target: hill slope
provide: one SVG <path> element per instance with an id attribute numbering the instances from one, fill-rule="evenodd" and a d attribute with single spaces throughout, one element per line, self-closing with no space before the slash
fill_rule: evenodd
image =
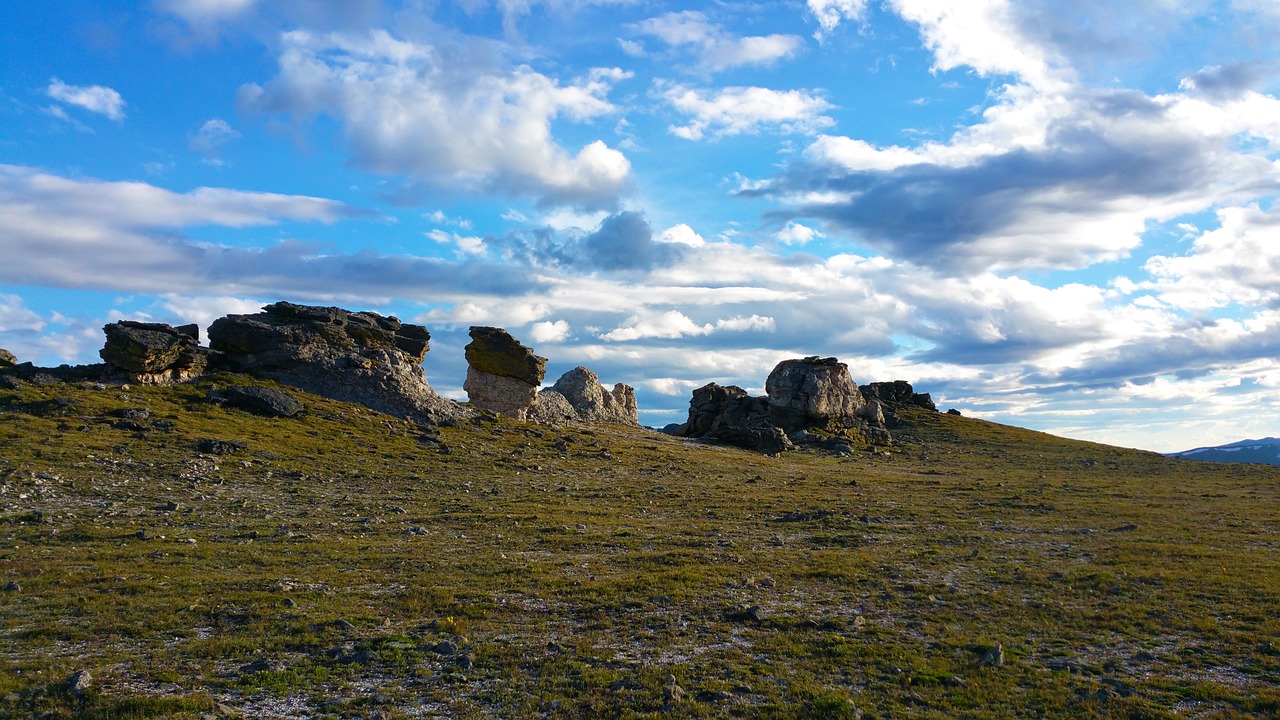
<path id="1" fill-rule="evenodd" d="M 1252 717 L 1280 711 L 1280 624 L 1271 601 L 1280 594 L 1280 493 L 1272 470 L 1185 462 L 936 413 L 915 412 L 890 452 L 843 459 L 793 452 L 774 458 L 608 425 L 554 429 L 503 421 L 429 430 L 360 408 L 299 393 L 309 413 L 298 419 L 268 419 L 205 402 L 211 384 L 254 380 L 215 378 L 169 389 L 57 384 L 0 391 L 0 583 L 11 583 L 0 596 L 0 716 L 93 717 L 857 717 Z"/>
<path id="2" fill-rule="evenodd" d="M 1271 465 L 1280 465 L 1280 439 L 1268 437 L 1256 440 L 1246 440 L 1219 446 L 1205 447 L 1169 454 L 1170 457 L 1207 462 L 1229 462 Z"/>

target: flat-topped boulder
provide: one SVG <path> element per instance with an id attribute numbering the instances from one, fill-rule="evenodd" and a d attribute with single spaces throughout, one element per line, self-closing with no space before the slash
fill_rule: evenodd
<path id="1" fill-rule="evenodd" d="M 218 363 L 227 369 L 263 376 L 317 395 L 360 404 L 378 411 L 430 423 L 454 422 L 468 413 L 461 405 L 440 397 L 425 381 L 421 363 L 428 351 L 430 336 L 426 328 L 372 312 L 353 312 L 335 307 L 308 306 L 280 302 L 265 306 L 260 313 L 227 316 L 213 322 L 207 332 Z"/>
<path id="2" fill-rule="evenodd" d="M 537 355 L 502 328 L 472 325 L 469 332 L 472 342 L 465 347 L 465 356 L 468 362 L 468 371 L 464 387 L 472 404 L 480 408 L 522 420 L 527 418 L 529 409 L 533 406 L 539 386 L 544 376 L 547 359 Z"/>
<path id="3" fill-rule="evenodd" d="M 204 371 L 209 361 L 208 350 L 199 346 L 198 327 L 193 324 L 176 327 L 162 323 L 149 323 L 123 320 L 103 326 L 107 344 L 98 353 L 109 367 L 128 375 L 136 382 L 147 384 L 163 384 L 182 381 L 197 377 Z"/>
<path id="4" fill-rule="evenodd" d="M 552 387 L 541 390 L 529 412 L 529 418 L 541 422 L 607 422 L 639 426 L 638 408 L 633 387 L 620 383 L 615 384 L 611 390 L 606 390 L 595 373 L 583 366 L 579 366 L 563 374 Z"/>

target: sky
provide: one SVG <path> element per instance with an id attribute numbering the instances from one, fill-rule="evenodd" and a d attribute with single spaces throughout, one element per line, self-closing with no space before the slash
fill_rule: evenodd
<path id="1" fill-rule="evenodd" d="M 858 383 L 904 379 L 963 414 L 1088 440 L 1168 452 L 1280 432 L 1280 0 L 826 0 L 673 4 L 622 0 L 138 0 L 11 0 L 0 4 L 0 346 L 37 365 L 97 362 L 105 323 L 120 319 L 199 324 L 281 300 L 379 312 L 427 326 L 433 337 L 424 375 L 440 393 L 462 400 L 468 326 L 499 325 L 549 359 L 547 384 L 578 364 L 636 388 L 644 424 L 683 422 L 692 390 L 711 381 L 759 393 L 776 362 L 805 355 L 839 356 Z"/>

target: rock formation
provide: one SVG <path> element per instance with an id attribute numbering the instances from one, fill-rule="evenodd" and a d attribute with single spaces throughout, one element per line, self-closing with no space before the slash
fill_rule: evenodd
<path id="1" fill-rule="evenodd" d="M 209 351 L 199 346 L 198 329 L 194 324 L 174 327 L 167 324 L 120 321 L 103 327 L 107 342 L 99 353 L 108 366 L 130 376 L 134 382 L 146 384 L 166 384 L 188 380 L 202 375 L 209 361 Z"/>
<path id="2" fill-rule="evenodd" d="M 13 367 L 17 365 L 17 359 L 11 352 L 4 348 L 0 348 L 0 368 L 7 367 Z"/>
<path id="3" fill-rule="evenodd" d="M 914 407 L 934 411 L 938 411 L 929 393 L 916 393 L 909 382 L 901 380 L 896 381 L 871 383 L 860 388 L 861 393 L 868 403 L 879 405 L 882 416 L 881 424 L 893 427 L 899 426 L 901 422 L 897 412 L 904 409 Z"/>
<path id="4" fill-rule="evenodd" d="M 841 448 L 846 448 L 852 440 L 884 444 L 892 441 L 886 428 L 880 399 L 867 397 L 854 382 L 846 365 L 835 358 L 808 357 L 783 361 L 776 366 L 766 381 L 767 397 L 751 397 L 739 387 L 709 384 L 694 391 L 687 423 L 674 429 L 685 437 L 712 439 L 752 448 L 771 454 L 791 447 L 793 442 L 830 448 L 834 439 Z"/>
<path id="5" fill-rule="evenodd" d="M 437 424 L 456 421 L 467 413 L 461 406 L 438 396 L 424 379 L 421 363 L 429 349 L 429 334 L 425 328 L 370 312 L 352 312 L 334 307 L 305 306 L 280 301 L 253 315 L 230 315 L 213 322 L 208 329 L 210 344 L 221 367 L 266 377 L 318 395 L 359 404 L 389 414 Z"/>
<path id="6" fill-rule="evenodd" d="M 477 407 L 521 420 L 525 419 L 536 397 L 538 388 L 545 374 L 546 358 L 538 356 L 500 327 L 472 326 L 469 331 L 472 341 L 465 348 L 465 355 L 468 362 L 468 372 L 464 387 L 472 404 Z"/>
<path id="7" fill-rule="evenodd" d="M 599 381 L 598 376 L 587 368 L 579 366 L 561 376 L 552 387 L 541 390 L 528 414 L 530 419 L 540 422 L 607 422 L 639 426 L 638 409 L 633 387 L 620 383 L 615 384 L 612 390 L 606 390 Z"/>
<path id="8" fill-rule="evenodd" d="M 793 446 L 786 433 L 774 423 L 772 409 L 767 398 L 749 396 L 743 388 L 710 383 L 693 391 L 688 419 L 683 434 L 687 437 L 711 439 L 774 455 Z"/>

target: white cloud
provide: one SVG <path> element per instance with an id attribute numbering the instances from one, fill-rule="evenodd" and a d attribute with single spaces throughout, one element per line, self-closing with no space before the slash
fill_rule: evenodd
<path id="1" fill-rule="evenodd" d="M 219 118 L 213 118 L 206 121 L 196 132 L 189 136 L 188 141 L 189 146 L 192 150 L 205 156 L 212 161 L 216 162 L 221 149 L 227 144 L 241 137 L 241 133 L 232 128 L 229 123 Z"/>
<path id="2" fill-rule="evenodd" d="M 657 236 L 657 240 L 661 242 L 682 244 L 693 247 L 698 247 L 705 244 L 704 238 L 693 230 L 688 224 L 678 224 L 663 231 Z"/>
<path id="3" fill-rule="evenodd" d="M 816 238 L 825 237 L 824 234 L 813 228 L 790 220 L 784 227 L 775 234 L 776 238 L 785 245 L 804 245 Z"/>
<path id="4" fill-rule="evenodd" d="M 772 332 L 776 327 L 773 317 L 754 315 L 747 317 L 737 316 L 718 320 L 713 323 L 698 324 L 679 311 L 671 310 L 659 313 L 647 312 L 630 317 L 621 325 L 610 332 L 599 335 L 601 339 L 618 342 L 645 339 L 672 339 L 689 336 L 702 336 L 722 331 L 733 332 Z"/>
<path id="5" fill-rule="evenodd" d="M 676 84 L 658 83 L 655 87 L 669 104 L 678 111 L 690 117 L 688 124 L 669 126 L 669 131 L 676 136 L 690 140 L 700 140 L 709 135 L 718 137 L 755 133 L 766 127 L 789 133 L 812 133 L 835 124 L 832 119 L 822 114 L 833 107 L 824 98 L 799 90 L 781 91 L 758 87 L 727 87 L 714 90 L 699 90 Z"/>
<path id="6" fill-rule="evenodd" d="M 669 13 L 634 24 L 632 28 L 639 33 L 657 38 L 671 47 L 692 49 L 697 55 L 698 67 L 706 71 L 719 71 L 751 65 L 767 65 L 792 56 L 799 51 L 803 43 L 799 36 L 784 34 L 761 36 L 733 37 L 722 26 L 710 22 L 703 13 L 696 11 L 683 11 Z M 622 46 L 628 54 L 644 51 L 637 43 Z"/>
<path id="7" fill-rule="evenodd" d="M 1217 212 L 1219 227 L 1202 234 L 1196 239 L 1190 252 L 1182 256 L 1152 256 L 1143 267 L 1153 276 L 1153 281 L 1139 284 L 1136 288 L 1155 291 L 1163 303 L 1193 312 L 1201 312 L 1233 305 L 1263 307 L 1276 305 L 1280 299 L 1280 214 L 1261 210 L 1256 204 L 1245 207 L 1222 208 Z"/>
<path id="8" fill-rule="evenodd" d="M 0 333 L 10 333 L 18 331 L 38 332 L 43 330 L 46 324 L 42 317 L 26 307 L 21 297 L 10 294 L 0 294 Z"/>
<path id="9" fill-rule="evenodd" d="M 570 332 L 570 325 L 564 320 L 538 322 L 530 326 L 529 333 L 530 340 L 535 343 L 558 343 L 567 339 Z"/>
<path id="10" fill-rule="evenodd" d="M 816 38 L 820 40 L 835 29 L 842 22 L 848 20 L 857 20 L 861 18 L 866 9 L 866 0 L 807 0 L 807 6 L 809 11 L 819 23 L 821 29 L 814 34 Z"/>
<path id="11" fill-rule="evenodd" d="M 1050 50 L 1023 31 L 1017 21 L 1015 6 L 1008 0 L 967 0 L 960 2 L 945 0 L 890 0 L 890 5 L 905 19 L 919 25 L 925 44 L 934 52 L 934 69 L 944 71 L 963 66 L 969 66 L 982 75 L 1013 74 L 1030 84 L 1040 86 L 1058 84 L 1058 60 Z"/>
<path id="12" fill-rule="evenodd" d="M 480 191 L 533 197 L 544 203 L 600 207 L 613 205 L 631 183 L 631 166 L 625 155 L 599 140 L 589 142 L 572 155 L 552 139 L 551 124 L 560 117 L 583 122 L 615 111 L 605 97 L 614 83 L 628 75 L 618 69 L 597 69 L 567 85 L 524 66 L 507 69 L 494 69 L 492 60 L 474 57 L 487 51 L 472 46 L 430 45 L 397 39 L 383 30 L 363 35 L 294 31 L 283 34 L 279 75 L 264 86 L 242 86 L 239 99 L 243 108 L 264 112 L 287 112 L 299 118 L 325 113 L 340 120 L 359 164 L 375 172 Z"/>
<path id="13" fill-rule="evenodd" d="M 124 109 L 126 104 L 121 95 L 115 90 L 108 87 L 96 85 L 90 86 L 76 86 L 67 84 L 53 77 L 45 93 L 52 99 L 103 115 L 118 122 L 125 119 Z M 61 113 L 62 118 L 66 117 L 65 113 Z"/>

